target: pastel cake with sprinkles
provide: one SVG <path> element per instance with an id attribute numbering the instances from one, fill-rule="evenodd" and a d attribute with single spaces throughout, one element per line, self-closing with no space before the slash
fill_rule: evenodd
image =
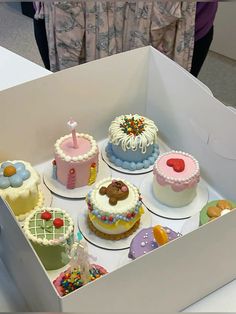
<path id="1" fill-rule="evenodd" d="M 155 161 L 159 154 L 159 147 L 157 141 L 158 128 L 152 120 L 137 114 L 129 114 L 116 117 L 111 123 L 108 136 L 109 142 L 106 148 L 106 154 L 110 161 L 117 166 L 132 171 L 149 168 Z"/>
<path id="2" fill-rule="evenodd" d="M 137 187 L 125 180 L 106 178 L 98 183 L 93 190 L 88 193 L 86 200 L 88 207 L 88 224 L 91 230 L 98 236 L 106 239 L 117 240 L 127 237 L 137 230 L 139 226 L 141 217 L 144 212 L 142 205 L 140 192 Z"/>
<path id="3" fill-rule="evenodd" d="M 13 211 L 16 216 L 18 220 L 24 220 L 27 215 L 36 207 L 43 205 L 44 199 L 43 195 L 40 189 L 40 184 L 41 182 L 40 177 L 36 170 L 32 167 L 30 163 L 25 161 L 19 160 L 15 160 L 13 161 L 7 161 L 0 163 L 0 195 L 9 205 Z"/>
<path id="4" fill-rule="evenodd" d="M 130 245 L 130 249 L 128 255 L 129 258 L 135 260 L 135 259 L 144 255 L 171 241 L 178 238 L 182 235 L 168 227 L 164 227 L 160 225 L 156 225 L 156 226 L 148 228 L 145 228 L 139 231 L 137 235 L 133 238 Z"/>
<path id="5" fill-rule="evenodd" d="M 58 269 L 64 266 L 69 262 L 69 258 L 68 254 L 74 242 L 74 225 L 72 219 L 64 210 L 57 208 L 44 207 L 38 209 L 27 217 L 24 224 L 24 231 L 26 236 L 30 241 L 44 266 L 47 270 L 51 270 Z"/>
<path id="6" fill-rule="evenodd" d="M 200 180 L 200 170 L 198 161 L 191 155 L 187 153 L 179 151 L 170 151 L 160 155 L 156 161 L 154 165 L 153 172 L 153 193 L 157 200 L 166 205 L 172 207 L 182 207 L 187 205 L 193 201 L 197 194 L 197 186 Z"/>
<path id="7" fill-rule="evenodd" d="M 83 276 L 82 276 L 80 268 L 74 268 L 70 267 L 65 271 L 60 274 L 53 282 L 54 285 L 56 289 L 60 296 L 65 296 L 83 286 L 84 286 Z M 99 265 L 93 264 L 91 265 L 90 265 L 88 282 L 94 281 L 107 273 L 106 269 Z"/>

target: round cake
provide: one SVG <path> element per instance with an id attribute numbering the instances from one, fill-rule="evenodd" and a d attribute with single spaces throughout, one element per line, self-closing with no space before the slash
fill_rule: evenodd
<path id="1" fill-rule="evenodd" d="M 133 185 L 126 180 L 106 178 L 98 183 L 92 191 L 88 193 L 86 199 L 88 207 L 88 223 L 91 230 L 100 237 L 113 240 L 118 240 L 127 237 L 135 231 L 139 226 L 141 216 L 144 212 L 142 205 L 141 198 L 138 188 Z"/>
<path id="2" fill-rule="evenodd" d="M 200 213 L 200 225 L 203 225 L 209 222 L 228 213 L 232 210 L 236 209 L 236 202 L 231 201 L 227 200 L 215 200 L 206 204 L 202 209 Z"/>
<path id="3" fill-rule="evenodd" d="M 29 212 L 33 210 L 35 207 L 43 205 L 43 195 L 39 188 L 40 182 L 40 177 L 38 173 L 33 168 L 30 163 L 24 161 L 18 160 L 13 161 L 7 161 L 0 164 L 0 195 L 9 205 L 19 220 L 23 220 Z"/>
<path id="4" fill-rule="evenodd" d="M 60 274 L 53 282 L 54 285 L 56 289 L 60 296 L 64 296 L 83 286 L 84 284 L 81 274 L 80 269 L 77 268 L 73 269 L 70 268 Z M 92 264 L 90 270 L 89 269 L 90 277 L 90 281 L 93 281 L 97 279 L 103 275 L 107 274 L 107 272 L 102 266 L 94 264 Z"/>
<path id="5" fill-rule="evenodd" d="M 159 154 L 159 147 L 157 143 L 157 135 L 158 129 L 153 121 L 137 114 L 129 114 L 127 115 L 122 115 L 116 118 L 111 124 L 109 128 L 109 142 L 106 148 L 107 156 L 112 163 L 119 167 L 133 171 L 148 167 L 154 164 L 155 161 Z"/>
<path id="6" fill-rule="evenodd" d="M 178 151 L 170 151 L 159 156 L 155 163 L 153 170 L 154 177 L 153 178 L 153 190 L 154 194 L 158 201 L 168 206 L 173 207 L 181 207 L 186 205 L 192 202 L 196 195 L 196 191 L 197 185 L 200 179 L 200 172 L 199 165 L 196 159 L 191 155 L 187 153 Z"/>
<path id="7" fill-rule="evenodd" d="M 57 208 L 44 207 L 38 209 L 27 217 L 24 224 L 24 231 L 27 237 L 30 241 L 44 266 L 48 270 L 52 270 L 61 268 L 69 262 L 69 258 L 68 254 L 74 241 L 74 226 L 73 222 L 71 218 L 64 210 Z"/>
<path id="8" fill-rule="evenodd" d="M 97 144 L 93 137 L 87 134 L 76 133 L 76 137 L 78 145 L 78 147 L 74 147 L 72 134 L 67 135 L 57 140 L 55 144 L 55 159 L 53 162 L 53 166 L 52 177 L 57 180 L 62 184 L 68 189 L 72 189 L 84 186 L 93 184 L 96 179 L 98 168 L 98 156 L 99 152 Z"/>
<path id="9" fill-rule="evenodd" d="M 128 255 L 129 258 L 133 259 L 133 260 L 150 252 L 162 245 L 168 242 L 180 237 L 181 235 L 182 234 L 178 233 L 167 227 L 163 227 L 159 225 L 156 225 L 158 226 L 143 229 L 134 237 L 131 243 L 130 248 Z"/>

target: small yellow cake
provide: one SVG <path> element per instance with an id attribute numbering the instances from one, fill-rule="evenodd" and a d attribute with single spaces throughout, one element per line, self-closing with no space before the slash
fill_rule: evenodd
<path id="1" fill-rule="evenodd" d="M 23 220 L 28 213 L 38 206 L 43 206 L 43 197 L 42 193 L 39 188 L 40 182 L 40 177 L 38 173 L 34 170 L 30 163 L 23 161 L 18 160 L 16 161 L 7 161 L 0 164 L 0 195 L 9 205 L 19 220 Z"/>

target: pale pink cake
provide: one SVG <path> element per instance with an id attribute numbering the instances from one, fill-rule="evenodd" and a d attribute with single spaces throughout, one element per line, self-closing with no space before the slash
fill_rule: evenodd
<path id="1" fill-rule="evenodd" d="M 196 195 L 196 191 L 197 185 L 200 179 L 200 171 L 198 161 L 191 155 L 187 153 L 178 151 L 170 151 L 159 156 L 155 163 L 153 171 L 154 176 L 153 181 L 153 191 L 156 198 L 162 203 L 169 206 L 174 207 L 181 207 L 186 205 L 193 201 Z"/>
<path id="2" fill-rule="evenodd" d="M 56 141 L 55 146 L 55 159 L 53 162 L 53 178 L 57 180 L 64 185 L 69 189 L 72 189 L 84 186 L 93 184 L 95 182 L 98 168 L 98 156 L 99 152 L 97 144 L 93 137 L 87 134 L 82 134 L 76 133 L 77 138 L 78 148 L 74 148 L 71 134 L 62 137 Z"/>

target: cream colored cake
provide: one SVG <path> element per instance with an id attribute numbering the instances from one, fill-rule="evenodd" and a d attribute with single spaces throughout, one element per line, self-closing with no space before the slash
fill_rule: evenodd
<path id="1" fill-rule="evenodd" d="M 88 214 L 88 220 L 90 228 L 99 236 L 105 238 L 117 240 L 128 236 L 134 232 L 138 228 L 141 216 L 143 213 L 142 203 L 139 191 L 137 187 L 125 180 L 118 179 L 106 178 L 98 183 L 94 189 L 88 194 L 86 199 L 88 206 L 89 213 Z"/>
<path id="2" fill-rule="evenodd" d="M 30 163 L 23 161 L 18 160 L 16 161 L 7 161 L 0 164 L 0 195 L 9 205 L 19 220 L 24 219 L 27 214 L 37 206 L 42 206 L 43 202 L 43 197 L 42 193 L 39 188 L 40 182 L 40 176 L 31 165 Z"/>

